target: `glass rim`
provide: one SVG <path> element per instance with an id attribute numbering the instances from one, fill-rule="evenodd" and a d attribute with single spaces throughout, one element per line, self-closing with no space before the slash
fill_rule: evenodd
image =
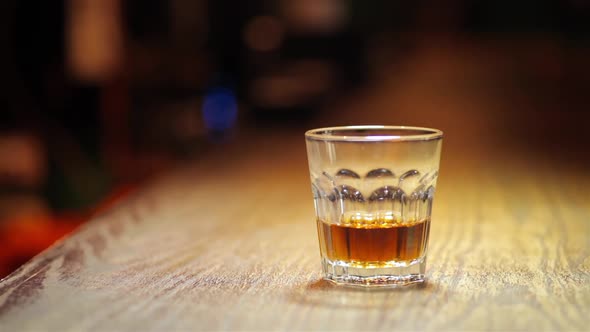
<path id="1" fill-rule="evenodd" d="M 339 126 L 318 128 L 309 130 L 304 133 L 307 140 L 324 141 L 351 142 L 385 142 L 408 141 L 425 141 L 439 139 L 443 138 L 443 132 L 438 129 L 424 127 L 406 126 L 382 125 L 355 125 L 351 126 Z M 385 131 L 416 132 L 424 132 L 419 134 L 399 134 L 395 135 L 387 134 L 379 135 L 378 133 L 363 135 L 352 135 L 338 134 L 339 132 L 354 131 L 363 131 L 361 130 Z"/>

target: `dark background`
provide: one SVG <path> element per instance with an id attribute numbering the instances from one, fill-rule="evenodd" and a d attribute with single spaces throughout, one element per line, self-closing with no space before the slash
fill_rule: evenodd
<path id="1" fill-rule="evenodd" d="M 471 150 L 509 151 L 502 157 L 524 155 L 541 163 L 557 162 L 560 171 L 588 167 L 590 71 L 590 2 L 581 0 L 469 1 L 436 1 L 284 0 L 278 1 L 130 0 L 6 1 L 1 4 L 0 108 L 0 278 L 91 217 L 132 193 L 146 180 L 185 162 L 207 158 L 208 151 L 222 148 L 254 133 L 269 129 L 277 133 L 319 126 L 374 123 L 431 126 L 445 130 L 445 141 L 468 156 Z"/>

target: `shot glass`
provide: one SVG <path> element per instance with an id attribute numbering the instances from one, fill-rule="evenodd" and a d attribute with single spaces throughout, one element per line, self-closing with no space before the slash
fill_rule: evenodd
<path id="1" fill-rule="evenodd" d="M 400 286 L 424 281 L 432 207 L 438 174 L 443 135 L 440 130 L 418 127 L 396 126 L 371 126 L 324 127 L 305 132 L 308 159 L 317 223 L 317 227 L 324 278 L 337 284 L 355 286 Z"/>

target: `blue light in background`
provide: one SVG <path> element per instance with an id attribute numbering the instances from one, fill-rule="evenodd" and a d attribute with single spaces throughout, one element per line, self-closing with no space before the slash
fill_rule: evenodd
<path id="1" fill-rule="evenodd" d="M 228 88 L 218 87 L 208 90 L 203 99 L 202 112 L 205 125 L 208 130 L 216 132 L 222 132 L 231 129 L 235 124 L 237 117 L 237 102 L 234 92 Z"/>

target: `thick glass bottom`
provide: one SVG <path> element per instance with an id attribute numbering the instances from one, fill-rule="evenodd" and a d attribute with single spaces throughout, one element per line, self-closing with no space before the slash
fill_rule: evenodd
<path id="1" fill-rule="evenodd" d="M 358 263 L 341 261 L 332 261 L 326 258 L 322 258 L 322 266 L 324 274 L 324 279 L 339 285 L 357 287 L 394 287 L 405 286 L 417 283 L 421 283 L 425 281 L 425 273 L 426 257 L 408 263 L 390 262 L 379 266 L 373 265 L 360 266 Z"/>

